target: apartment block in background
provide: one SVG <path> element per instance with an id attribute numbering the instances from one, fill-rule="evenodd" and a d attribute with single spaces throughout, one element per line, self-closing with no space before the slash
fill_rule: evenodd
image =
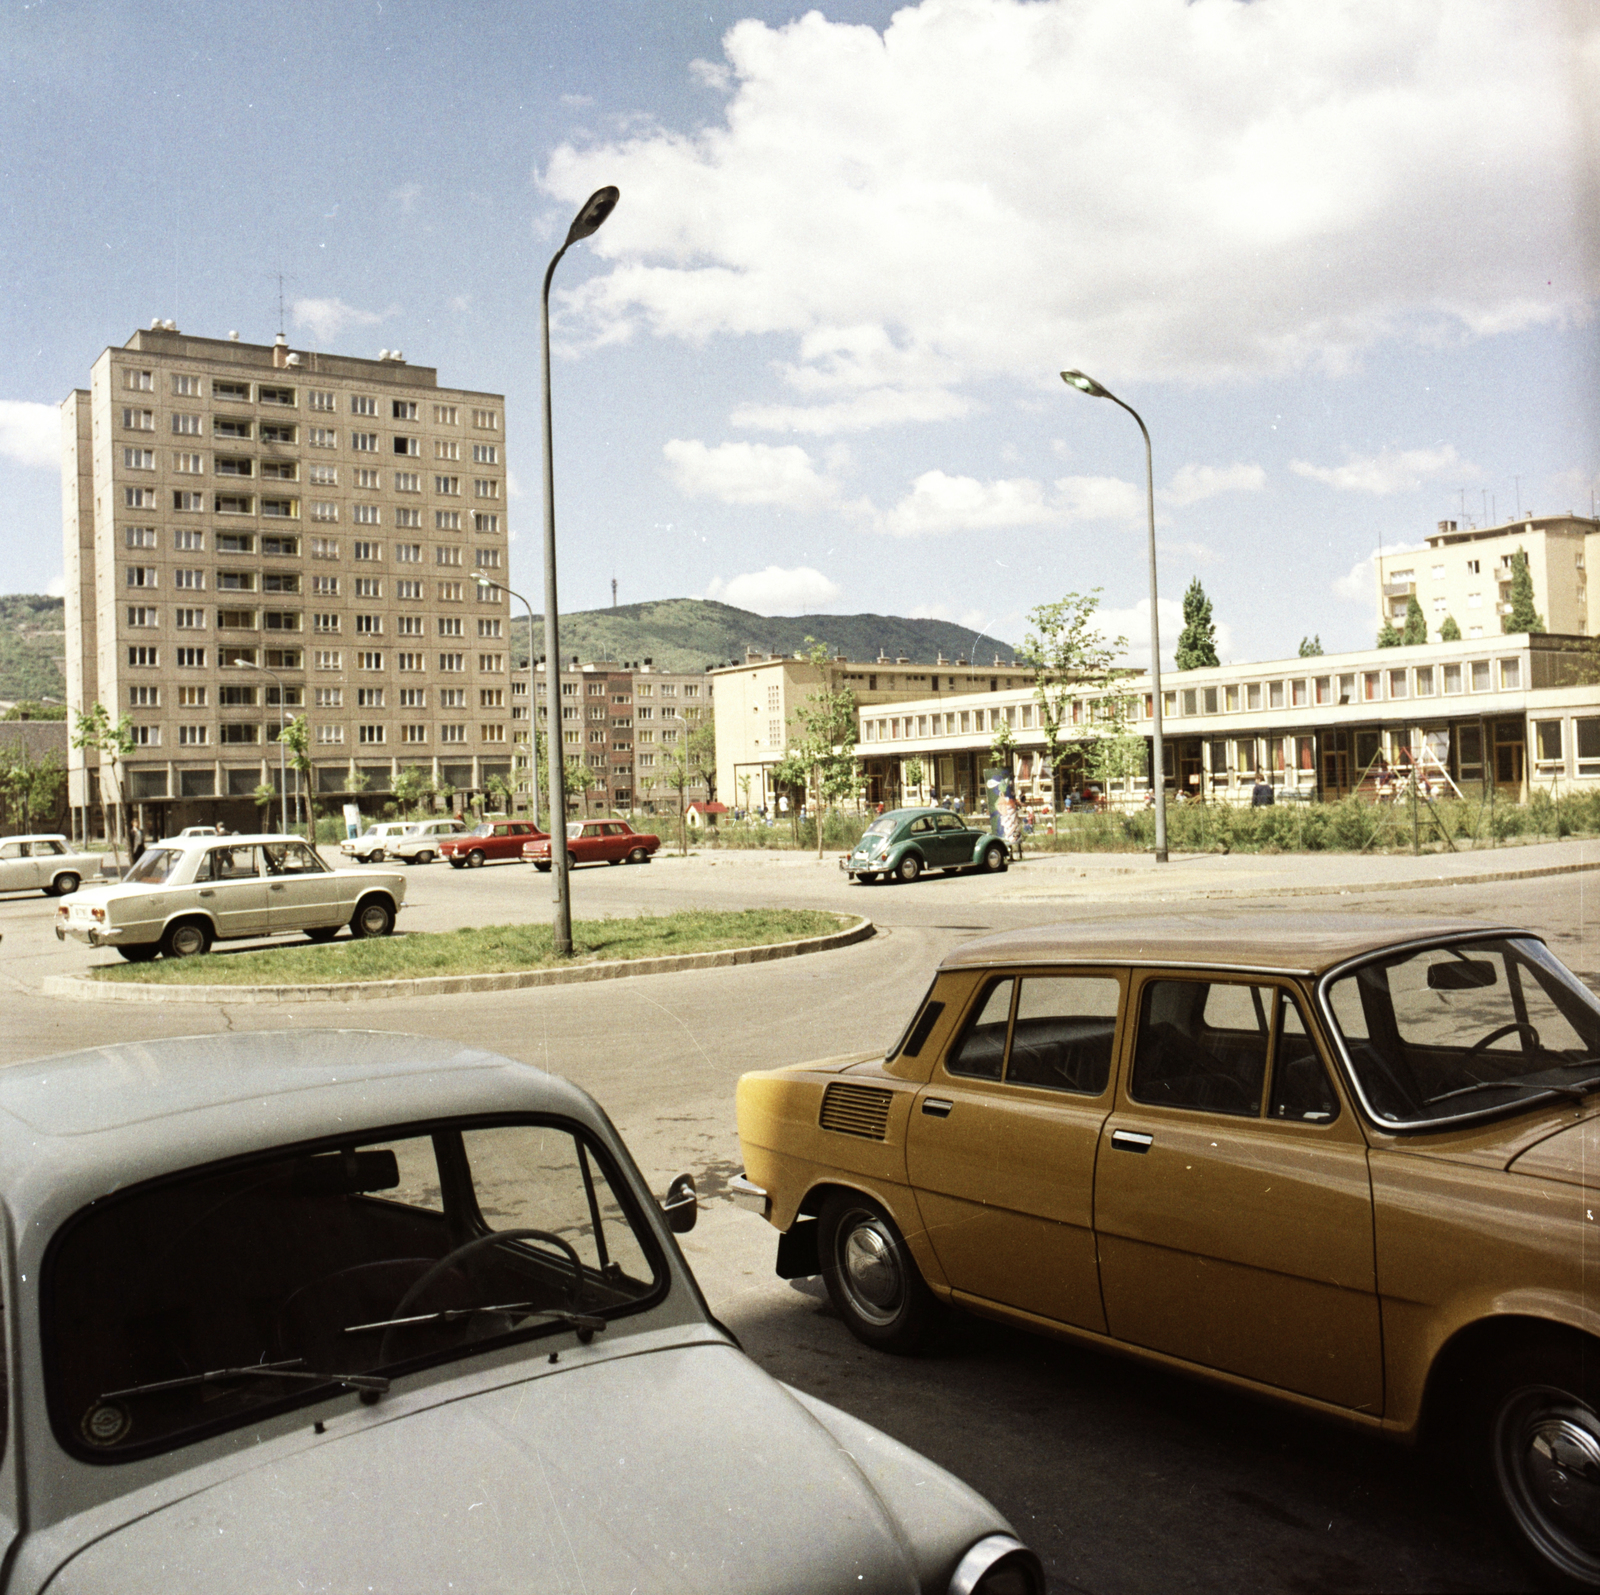
<path id="1" fill-rule="evenodd" d="M 439 385 L 436 370 L 408 365 L 397 350 L 371 360 L 291 350 L 282 334 L 273 346 L 188 336 L 163 322 L 104 352 L 62 409 L 68 701 L 75 711 L 99 699 L 113 719 L 129 715 L 136 744 L 122 772 L 122 791 L 153 834 L 219 818 L 240 829 L 257 823 L 250 793 L 279 779 L 278 728 L 301 714 L 311 726 L 314 791 L 326 800 L 354 785 L 381 797 L 402 767 L 415 764 L 464 794 L 511 775 L 512 716 L 506 612 L 507 544 L 503 397 Z M 98 756 L 72 753 L 68 797 L 75 811 L 116 795 Z"/>

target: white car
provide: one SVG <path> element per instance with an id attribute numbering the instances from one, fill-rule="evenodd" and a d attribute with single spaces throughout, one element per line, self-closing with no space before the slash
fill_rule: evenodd
<path id="1" fill-rule="evenodd" d="M 331 870 L 302 839 L 279 834 L 169 839 L 149 848 L 121 882 L 82 890 L 58 910 L 55 930 L 60 941 L 69 936 L 95 947 L 112 946 L 131 961 L 204 954 L 214 941 L 302 933 L 317 941 L 331 940 L 345 924 L 357 938 L 389 935 L 405 897 L 405 878 L 398 872 Z"/>
<path id="2" fill-rule="evenodd" d="M 62 834 L 51 833 L 8 837 L 0 841 L 0 892 L 40 890 L 49 895 L 65 896 L 77 891 L 83 879 L 99 877 L 102 866 L 101 856 L 75 852 Z"/>
<path id="3" fill-rule="evenodd" d="M 340 853 L 364 862 L 383 863 L 389 851 L 394 851 L 394 844 L 414 830 L 416 822 L 385 822 L 371 825 L 360 836 L 342 841 L 339 846 Z"/>
<path id="4" fill-rule="evenodd" d="M 462 835 L 467 830 L 463 822 L 452 819 L 437 819 L 414 823 L 407 835 L 396 842 L 390 849 L 393 856 L 408 863 L 430 864 L 438 855 L 440 842 L 443 838 Z"/>

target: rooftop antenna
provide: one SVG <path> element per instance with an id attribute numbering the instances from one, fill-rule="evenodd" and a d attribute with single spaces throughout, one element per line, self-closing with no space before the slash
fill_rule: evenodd
<path id="1" fill-rule="evenodd" d="M 612 602 L 613 609 L 617 608 L 617 596 L 618 584 L 617 580 L 614 576 L 611 580 Z"/>
<path id="2" fill-rule="evenodd" d="M 1517 517 L 1518 521 L 1522 519 L 1522 508 L 1520 496 L 1520 476 L 1516 476 L 1514 479 L 1516 486 Z"/>
<path id="3" fill-rule="evenodd" d="M 284 273 L 280 270 L 276 273 L 278 288 L 278 337 L 286 336 L 284 305 Z"/>

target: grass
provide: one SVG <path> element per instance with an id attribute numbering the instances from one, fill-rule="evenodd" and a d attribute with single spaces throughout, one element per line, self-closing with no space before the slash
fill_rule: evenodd
<path id="1" fill-rule="evenodd" d="M 824 911 L 783 909 L 752 909 L 741 911 L 684 911 L 668 915 L 573 922 L 574 957 L 566 961 L 553 956 L 551 926 L 538 924 L 462 928 L 452 932 L 411 934 L 368 940 L 339 940 L 322 946 L 294 945 L 91 970 L 92 979 L 176 985 L 305 985 L 534 970 L 571 962 L 589 963 L 713 951 L 777 943 L 837 932 L 853 917 Z"/>

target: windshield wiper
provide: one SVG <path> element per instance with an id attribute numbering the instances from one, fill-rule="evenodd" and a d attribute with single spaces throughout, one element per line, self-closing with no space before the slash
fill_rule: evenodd
<path id="1" fill-rule="evenodd" d="M 1424 1105 L 1428 1106 L 1451 1099 L 1483 1091 L 1516 1089 L 1562 1095 L 1580 1101 L 1590 1092 L 1600 1086 L 1600 1076 L 1590 1080 L 1569 1084 L 1520 1080 L 1503 1080 L 1482 1082 L 1462 1087 L 1425 1099 Z"/>
<path id="2" fill-rule="evenodd" d="M 519 1313 L 525 1317 L 537 1317 L 560 1323 L 578 1330 L 587 1336 L 607 1328 L 607 1322 L 604 1318 L 568 1312 L 563 1310 L 539 1309 L 531 1302 L 516 1302 L 504 1304 L 487 1304 L 446 1310 L 343 1327 L 342 1333 L 350 1334 L 424 1324 L 447 1324 L 481 1313 Z"/>
<path id="3" fill-rule="evenodd" d="M 391 1382 L 384 1376 L 305 1371 L 299 1367 L 304 1359 L 296 1358 L 288 1361 L 219 1369 L 170 1380 L 151 1382 L 102 1394 L 99 1399 L 103 1401 L 134 1395 L 172 1390 L 238 1378 L 263 1377 L 339 1384 L 364 1391 L 387 1392 Z"/>

